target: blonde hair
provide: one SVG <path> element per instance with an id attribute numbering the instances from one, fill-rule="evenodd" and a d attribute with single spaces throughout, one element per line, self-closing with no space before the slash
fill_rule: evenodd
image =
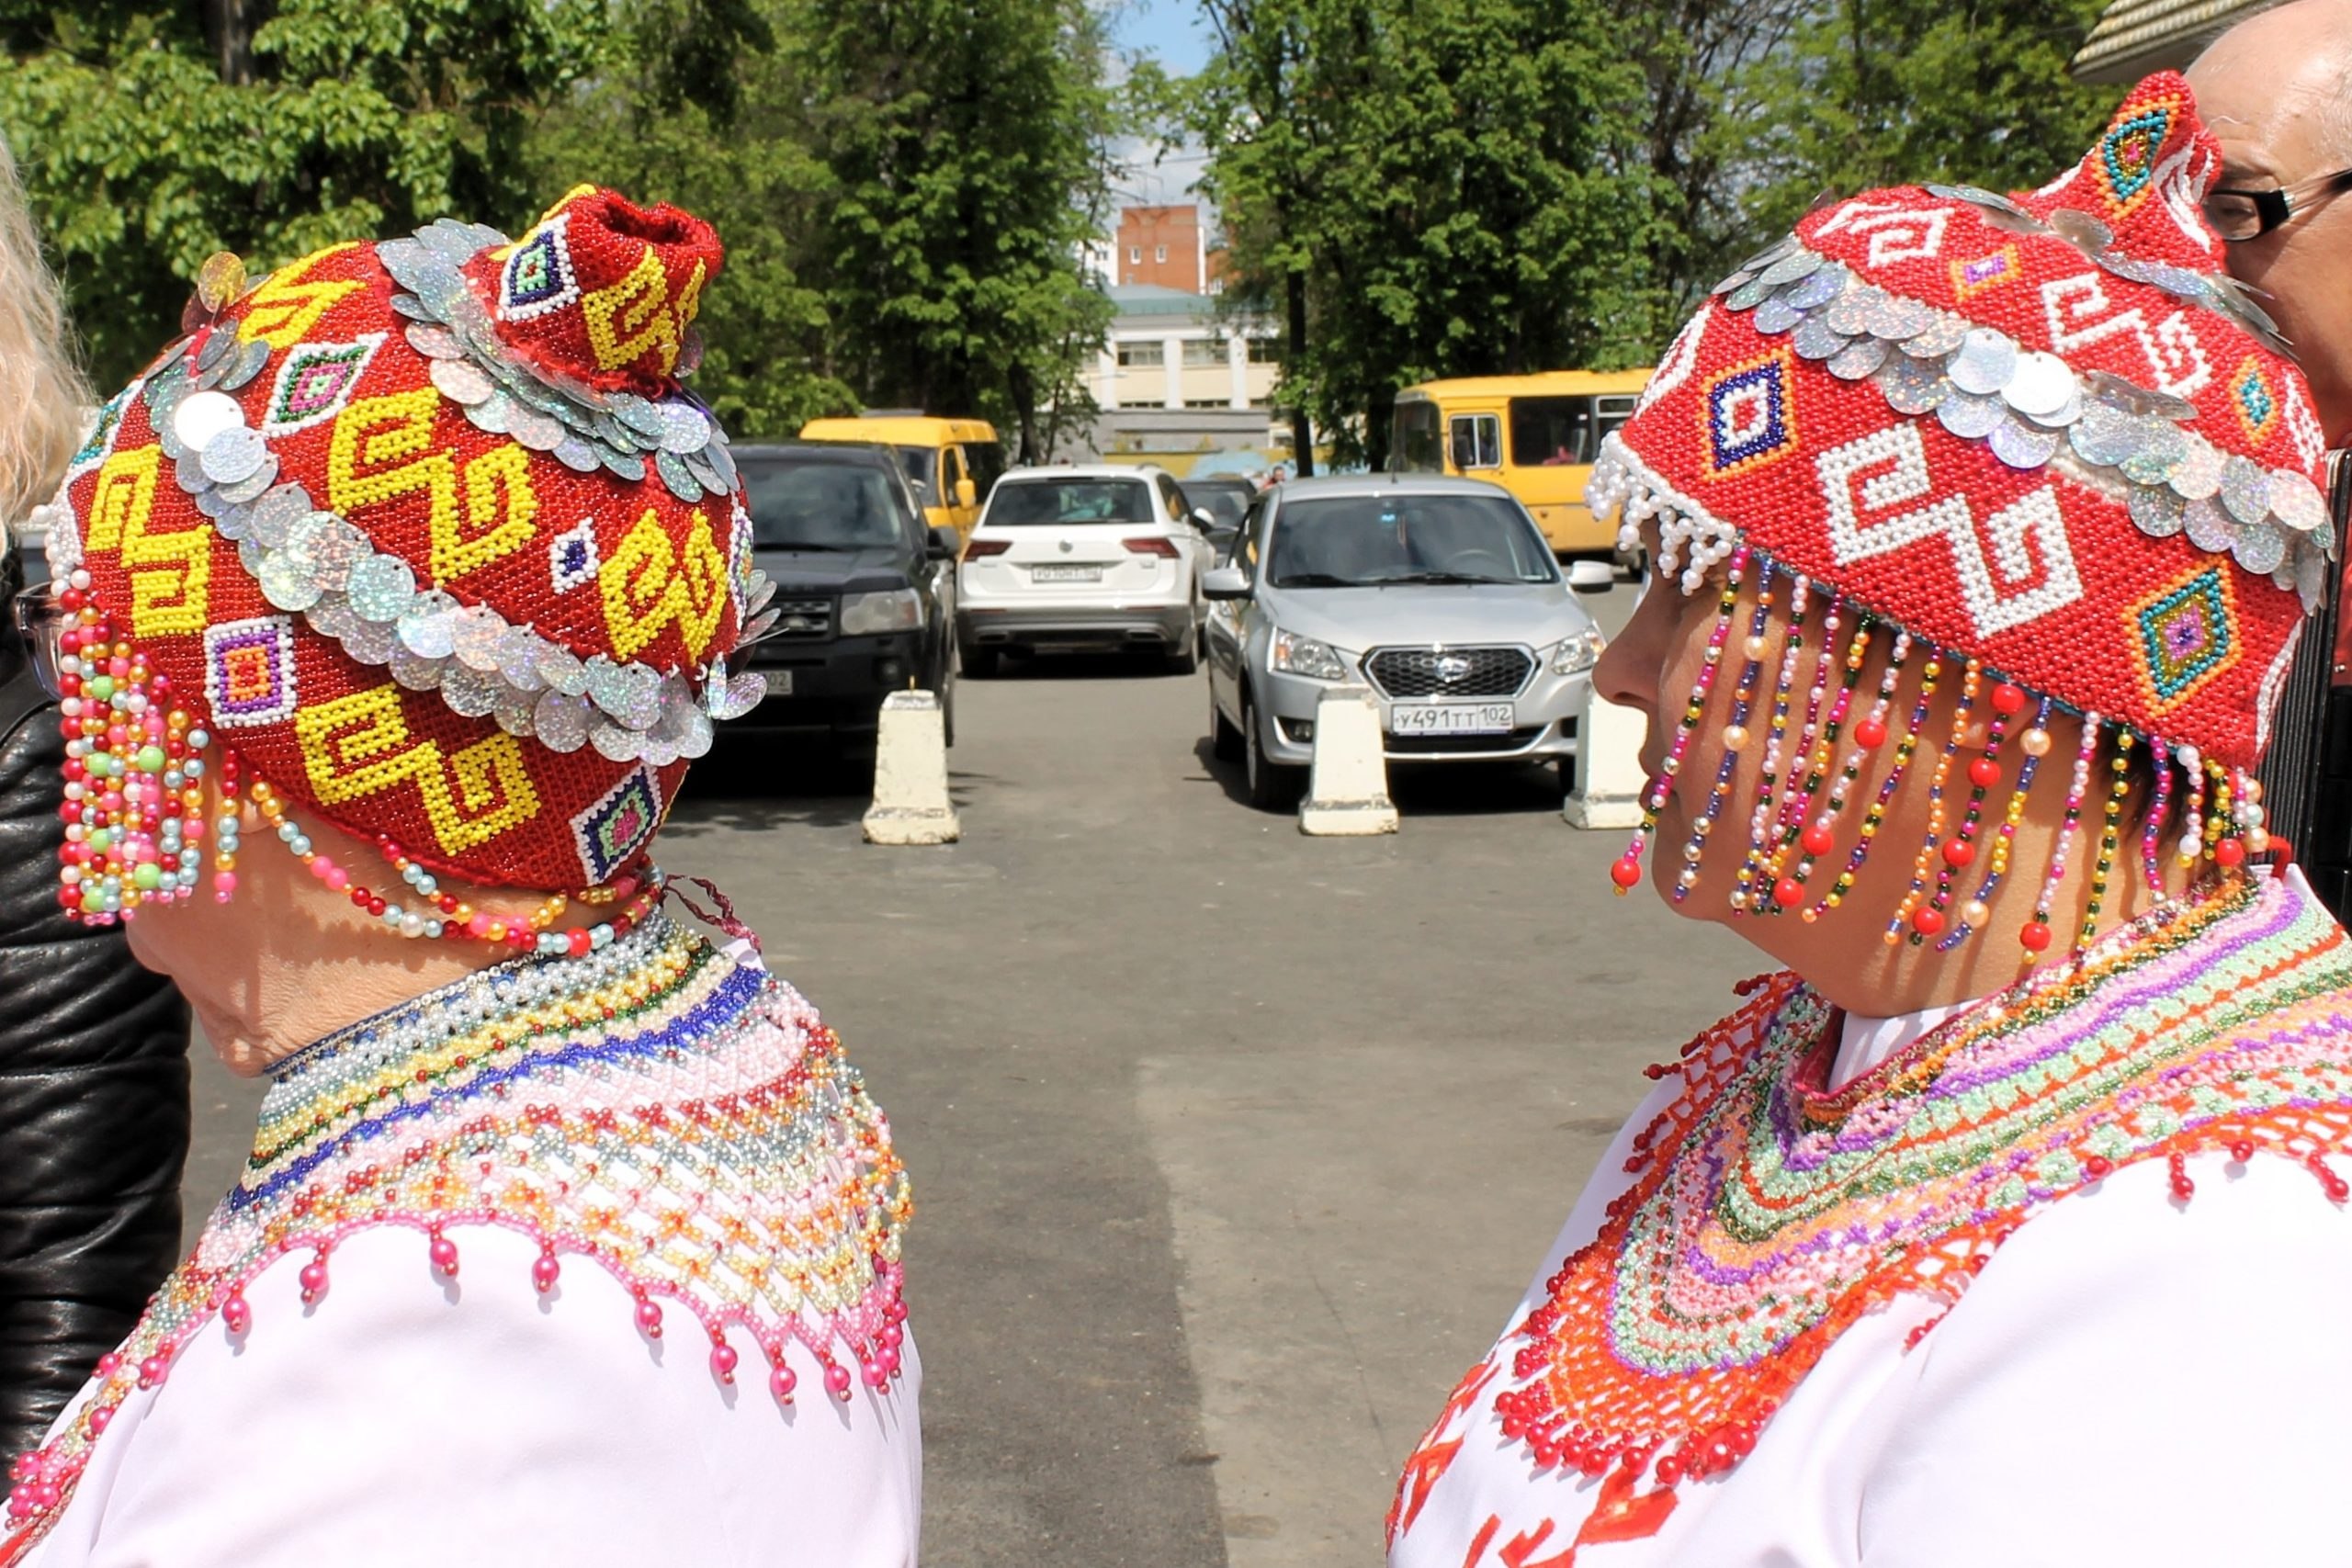
<path id="1" fill-rule="evenodd" d="M 92 397 L 73 354 L 59 288 L 43 257 L 13 157 L 4 139 L 0 139 L 0 528 L 22 522 L 33 507 L 49 501 L 81 435 Z"/>

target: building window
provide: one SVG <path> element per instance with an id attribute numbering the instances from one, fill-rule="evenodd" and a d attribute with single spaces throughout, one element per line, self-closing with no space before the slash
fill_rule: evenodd
<path id="1" fill-rule="evenodd" d="M 1248 339 L 1248 362 L 1251 364 L 1272 364 L 1280 362 L 1280 347 L 1278 339 L 1269 336 L 1252 336 Z"/>
<path id="2" fill-rule="evenodd" d="M 1223 341 L 1213 338 L 1183 340 L 1182 364 L 1193 367 L 1211 367 L 1226 364 L 1227 353 Z"/>
<path id="3" fill-rule="evenodd" d="M 1210 398 L 1208 399 L 1185 399 L 1183 406 L 1188 409 L 1216 409 L 1228 407 L 1228 400 Z"/>
<path id="4" fill-rule="evenodd" d="M 1166 244 L 1159 244 L 1155 247 L 1155 262 L 1164 264 L 1168 258 Z"/>
<path id="5" fill-rule="evenodd" d="M 1128 253 L 1128 260 L 1130 264 L 1141 264 L 1141 245 L 1130 245 Z"/>
<path id="6" fill-rule="evenodd" d="M 1116 359 L 1118 366 L 1124 368 L 1161 367 L 1165 363 L 1163 344 L 1157 340 L 1121 342 L 1116 345 Z"/>

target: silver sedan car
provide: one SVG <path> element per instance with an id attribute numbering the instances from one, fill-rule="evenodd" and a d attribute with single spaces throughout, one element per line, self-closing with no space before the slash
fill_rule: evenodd
<path id="1" fill-rule="evenodd" d="M 1228 560 L 1205 577 L 1212 736 L 1219 757 L 1245 761 L 1251 802 L 1272 811 L 1289 808 L 1303 784 L 1321 693 L 1339 683 L 1365 683 L 1378 697 L 1388 759 L 1416 761 L 1556 760 L 1566 781 L 1602 636 L 1576 592 L 1607 588 L 1611 576 L 1606 563 L 1581 563 L 1565 576 L 1531 516 L 1510 492 L 1483 481 L 1429 476 L 1372 475 L 1295 480 L 1261 495 L 1245 518 Z"/>

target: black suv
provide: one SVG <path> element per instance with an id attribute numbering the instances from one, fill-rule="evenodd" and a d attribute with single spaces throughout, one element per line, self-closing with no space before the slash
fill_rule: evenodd
<path id="1" fill-rule="evenodd" d="M 829 731 L 852 753 L 871 752 L 884 697 L 917 686 L 938 694 L 952 745 L 955 710 L 955 567 L 959 542 L 953 529 L 926 529 L 916 500 L 891 449 L 880 445 L 812 442 L 734 446 L 752 524 L 755 563 L 777 586 L 772 605 L 781 613 L 773 631 L 751 650 L 751 666 L 769 675 L 770 696 L 732 728 Z"/>

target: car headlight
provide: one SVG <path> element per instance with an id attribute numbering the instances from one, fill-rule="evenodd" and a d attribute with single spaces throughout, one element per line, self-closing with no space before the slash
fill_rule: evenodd
<path id="1" fill-rule="evenodd" d="M 869 635 L 914 629 L 923 624 L 922 596 L 912 587 L 884 591 L 847 594 L 842 602 L 839 629 L 843 636 Z"/>
<path id="2" fill-rule="evenodd" d="M 1347 680 L 1353 673 L 1349 660 L 1338 650 L 1324 642 L 1277 628 L 1272 641 L 1271 665 L 1273 670 L 1317 680 L 1336 682 Z"/>
<path id="3" fill-rule="evenodd" d="M 1596 626 L 1571 636 L 1552 650 L 1550 668 L 1555 675 L 1571 675 L 1584 672 L 1592 669 L 1605 647 L 1605 638 Z"/>

